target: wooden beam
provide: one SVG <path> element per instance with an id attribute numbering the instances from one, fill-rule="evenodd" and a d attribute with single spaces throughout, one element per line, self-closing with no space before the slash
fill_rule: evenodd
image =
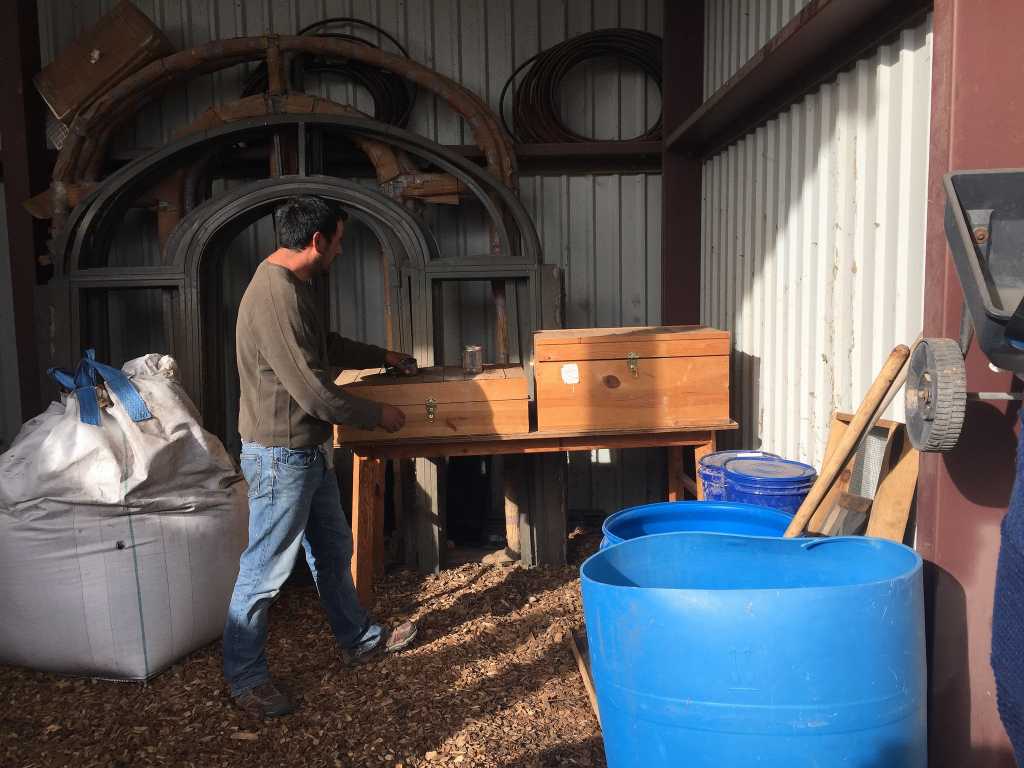
<path id="1" fill-rule="evenodd" d="M 506 470 L 514 473 L 507 489 L 515 500 L 520 520 L 520 544 L 521 564 L 526 568 L 540 565 L 561 566 L 566 562 L 567 517 L 566 488 L 566 458 L 562 452 L 532 456 L 510 456 L 506 461 Z"/>
<path id="2" fill-rule="evenodd" d="M 667 484 L 668 492 L 667 500 L 671 502 L 684 500 L 685 485 L 683 479 L 684 475 L 683 462 L 683 451 L 681 446 L 674 446 L 667 449 L 668 459 L 667 464 L 668 480 Z"/>
<path id="3" fill-rule="evenodd" d="M 519 490 L 522 486 L 522 474 L 517 466 L 514 458 L 499 456 L 494 456 L 492 466 L 500 463 L 504 493 L 504 508 L 506 528 L 506 548 L 517 556 L 521 554 L 520 531 L 520 524 L 521 506 L 519 496 Z"/>
<path id="4" fill-rule="evenodd" d="M 680 480 L 685 490 L 692 495 L 694 499 L 701 499 L 702 494 L 701 488 L 696 479 L 690 477 L 686 474 L 682 474 Z"/>
<path id="5" fill-rule="evenodd" d="M 46 224 L 33 219 L 22 204 L 48 185 L 48 174 L 43 103 L 34 90 L 32 78 L 40 67 L 37 3 L 33 0 L 7 0 L 0 4 L 0 91 L 0 134 L 2 138 L 2 150 L 0 154 L 4 175 L 4 186 L 18 362 L 18 373 L 22 418 L 26 420 L 40 412 L 43 403 L 36 343 L 34 297 L 38 280 L 37 256 L 44 251 Z"/>
<path id="6" fill-rule="evenodd" d="M 704 499 L 704 493 L 703 484 L 700 476 L 699 467 L 702 459 L 716 450 L 716 436 L 715 432 L 711 432 L 706 442 L 696 445 L 694 449 L 694 462 L 696 478 L 696 497 L 699 501 Z"/>
<path id="7" fill-rule="evenodd" d="M 912 446 L 908 437 L 904 434 L 901 439 L 903 443 L 898 457 L 891 468 L 883 468 L 883 474 L 879 481 L 867 527 L 866 535 L 903 543 L 917 484 L 920 454 Z"/>
<path id="8" fill-rule="evenodd" d="M 591 450 L 599 448 L 619 449 L 628 448 L 653 448 L 706 445 L 713 441 L 713 433 L 738 429 L 738 423 L 731 421 L 694 425 L 687 427 L 645 430 L 636 432 L 621 430 L 597 430 L 582 432 L 532 432 L 519 435 L 489 436 L 465 436 L 455 439 L 412 438 L 397 442 L 378 442 L 345 444 L 335 443 L 335 447 L 346 447 L 361 455 L 388 458 L 415 458 L 425 456 L 455 456 L 520 454 Z"/>
<path id="9" fill-rule="evenodd" d="M 375 542 L 383 536 L 383 503 L 384 463 L 381 459 L 355 456 L 353 460 L 353 483 L 352 516 L 353 554 L 351 566 L 353 580 L 362 605 L 367 608 L 373 600 L 372 588 L 375 569 Z"/>
<path id="10" fill-rule="evenodd" d="M 600 726 L 600 716 L 599 707 L 590 669 L 588 641 L 584 633 L 571 630 L 567 639 L 575 659 L 593 712 Z"/>
<path id="11" fill-rule="evenodd" d="M 446 481 L 447 461 L 444 457 L 432 456 L 428 458 L 415 458 L 415 524 L 417 539 L 417 563 L 418 571 L 423 574 L 438 573 L 443 564 L 447 548 L 446 519 Z"/>

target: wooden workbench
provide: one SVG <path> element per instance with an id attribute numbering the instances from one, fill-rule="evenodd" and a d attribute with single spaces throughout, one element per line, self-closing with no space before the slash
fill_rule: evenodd
<path id="1" fill-rule="evenodd" d="M 373 576 L 383 568 L 384 462 L 389 459 L 428 458 L 427 471 L 450 456 L 502 455 L 521 458 L 506 462 L 506 504 L 515 504 L 519 511 L 522 561 L 527 565 L 564 565 L 567 521 L 564 484 L 556 481 L 564 469 L 559 453 L 600 449 L 668 448 L 668 501 L 684 499 L 684 490 L 702 499 L 700 484 L 683 473 L 683 447 L 693 447 L 696 461 L 715 450 L 717 432 L 735 430 L 738 425 L 730 420 L 668 429 L 636 431 L 613 430 L 582 432 L 534 432 L 518 435 L 461 437 L 454 439 L 412 439 L 344 445 L 354 453 L 352 487 L 352 524 L 354 543 L 352 575 L 361 598 L 367 605 L 371 597 Z M 437 547 L 444 547 L 440 517 L 444 499 L 414 499 L 427 522 L 428 533 Z"/>

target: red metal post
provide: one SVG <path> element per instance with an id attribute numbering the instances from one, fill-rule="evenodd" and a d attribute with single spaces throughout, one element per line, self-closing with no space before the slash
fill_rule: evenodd
<path id="1" fill-rule="evenodd" d="M 677 151 L 663 150 L 662 169 L 663 228 L 662 239 L 662 323 L 699 323 L 701 166 L 700 159 Z M 663 93 L 663 131 L 666 138 L 701 105 L 703 91 L 704 2 L 664 0 Z"/>
<path id="2" fill-rule="evenodd" d="M 35 335 L 34 298 L 37 269 L 37 255 L 42 250 L 46 231 L 23 208 L 22 203 L 34 194 L 46 188 L 48 181 L 43 105 L 33 88 L 31 78 L 39 68 L 38 10 L 35 0 L 9 0 L 0 4 L 0 103 L 0 134 L 2 138 L 2 163 L 11 269 L 22 417 L 26 419 L 37 414 L 42 406 Z"/>
<path id="3" fill-rule="evenodd" d="M 999 526 L 1007 507 L 1014 476 L 1017 405 L 969 402 L 964 434 L 957 449 L 949 454 L 927 454 L 922 457 L 918 489 L 918 548 L 930 564 L 926 580 L 928 593 L 930 696 L 929 707 L 930 765 L 943 767 L 1010 768 L 1015 763 L 996 709 L 994 679 L 989 660 L 995 568 L 999 547 Z M 928 209 L 924 336 L 958 337 L 962 295 L 947 248 L 943 225 L 945 199 L 941 180 L 947 171 L 1024 166 L 1024 103 L 1015 84 L 1024 79 L 1024 59 L 1020 55 L 1019 29 L 1024 28 L 1024 5 L 1017 0 L 936 0 L 934 10 L 932 105 Z M 967 358 L 968 391 L 1010 391 L 1011 375 L 993 372 L 975 345 Z"/>

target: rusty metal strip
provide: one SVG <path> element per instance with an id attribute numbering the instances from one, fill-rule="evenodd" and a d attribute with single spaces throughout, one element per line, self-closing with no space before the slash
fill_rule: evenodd
<path id="1" fill-rule="evenodd" d="M 94 174 L 111 134 L 142 105 L 170 86 L 236 64 L 266 58 L 272 40 L 266 37 L 248 37 L 213 42 L 171 55 L 149 64 L 105 93 L 75 119 L 55 165 L 53 181 L 78 182 L 84 176 Z M 418 63 L 375 48 L 341 39 L 298 36 L 283 36 L 272 39 L 280 52 L 308 53 L 331 58 L 355 59 L 376 65 L 405 77 L 442 98 L 469 123 L 475 140 L 484 153 L 489 171 L 512 189 L 516 185 L 516 166 L 511 141 L 504 132 L 496 115 L 478 96 L 454 81 Z"/>

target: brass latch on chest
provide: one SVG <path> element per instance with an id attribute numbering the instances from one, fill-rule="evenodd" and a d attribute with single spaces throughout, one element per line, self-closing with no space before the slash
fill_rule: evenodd
<path id="1" fill-rule="evenodd" d="M 628 367 L 633 377 L 639 377 L 639 356 L 637 352 L 629 352 L 627 355 L 627 361 Z"/>
<path id="2" fill-rule="evenodd" d="M 437 413 L 437 401 L 433 398 L 427 398 L 425 402 L 426 410 L 426 418 L 429 423 L 434 423 Z"/>

